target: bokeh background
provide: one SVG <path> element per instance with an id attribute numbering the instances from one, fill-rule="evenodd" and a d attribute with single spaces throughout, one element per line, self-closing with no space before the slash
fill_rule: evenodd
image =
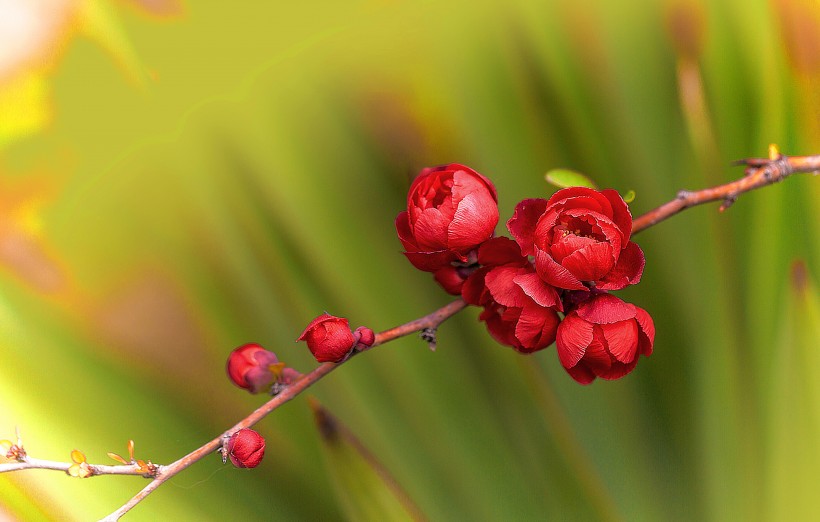
<path id="1" fill-rule="evenodd" d="M 0 438 L 12 439 L 17 425 L 32 456 L 66 461 L 75 447 L 100 464 L 135 440 L 137 457 L 166 464 L 222 432 L 262 401 L 229 384 L 223 364 L 232 347 L 258 341 L 302 372 L 315 365 L 305 347 L 293 342 L 312 317 L 326 311 L 381 330 L 423 315 L 450 300 L 427 275 L 414 270 L 401 254 L 393 224 L 413 175 L 423 166 L 451 162 L 467 163 L 496 182 L 504 223 L 519 199 L 549 195 L 543 173 L 558 166 L 580 170 L 604 186 L 637 193 L 632 212 L 639 215 L 686 189 L 717 185 L 743 175 L 730 160 L 765 155 L 770 142 L 792 155 L 820 153 L 820 4 L 813 0 L 447 1 L 186 2 L 179 0 L 0 0 Z M 692 209 L 637 236 L 648 260 L 642 283 L 618 294 L 651 312 L 657 327 L 655 353 L 623 380 L 580 387 L 561 370 L 553 347 L 526 357 L 493 343 L 471 309 L 442 325 L 435 354 L 416 338 L 403 339 L 353 360 L 309 392 L 358 438 L 422 514 L 432 520 L 804 520 L 820 518 L 820 298 L 820 178 L 804 174 L 744 196 L 723 215 L 713 205 Z M 348 439 L 323 444 L 305 397 L 299 397 L 256 426 L 268 441 L 266 460 L 254 471 L 223 466 L 216 455 L 175 477 L 127 515 L 126 520 L 388 520 L 403 516 L 393 488 L 379 480 Z M 110 513 L 145 485 L 140 477 L 105 477 L 77 480 L 53 472 L 31 471 L 0 475 L 0 520 L 93 520 Z"/>

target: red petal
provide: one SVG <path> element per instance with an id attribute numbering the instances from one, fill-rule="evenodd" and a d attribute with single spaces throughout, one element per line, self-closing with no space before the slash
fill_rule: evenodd
<path id="1" fill-rule="evenodd" d="M 615 256 L 611 245 L 607 243 L 597 243 L 590 244 L 566 257 L 566 258 L 560 263 L 580 281 L 597 281 L 611 271 L 615 264 Z"/>
<path id="2" fill-rule="evenodd" d="M 547 203 L 545 199 L 525 199 L 516 205 L 513 216 L 508 220 L 507 225 L 508 230 L 520 247 L 523 255 L 533 255 L 534 235 L 535 228 L 538 221 L 546 209 Z"/>
<path id="3" fill-rule="evenodd" d="M 557 290 L 552 286 L 543 281 L 536 273 L 527 273 L 517 275 L 513 280 L 524 292 L 528 296 L 538 304 L 544 307 L 553 307 L 560 311 L 563 311 L 561 300 Z"/>
<path id="4" fill-rule="evenodd" d="M 583 385 L 587 385 L 591 383 L 595 380 L 596 376 L 592 371 L 583 364 L 580 364 L 576 366 L 571 368 L 565 368 L 569 375 L 575 380 L 579 383 Z"/>
<path id="5" fill-rule="evenodd" d="M 434 278 L 445 290 L 447 292 L 453 295 L 460 295 L 464 283 L 464 279 L 455 268 L 451 266 L 448 266 L 434 272 Z"/>
<path id="6" fill-rule="evenodd" d="M 464 194 L 481 189 L 486 189 L 490 194 L 493 200 L 497 202 L 497 192 L 495 186 L 487 177 L 464 165 L 454 163 L 444 166 L 446 170 L 453 171 L 453 176 L 454 182 L 453 189 L 453 195 L 457 200 L 462 198 Z"/>
<path id="7" fill-rule="evenodd" d="M 347 319 L 336 317 L 326 313 L 324 313 L 312 320 L 297 340 L 298 341 L 303 341 L 318 331 L 317 328 L 324 323 L 330 321 L 343 321 L 346 326 L 348 323 Z M 323 336 L 325 330 L 321 330 Z"/>
<path id="8" fill-rule="evenodd" d="M 524 353 L 531 353 L 547 347 L 555 341 L 557 330 L 560 320 L 556 312 L 548 308 L 544 308 L 532 303 L 523 308 L 515 330 L 515 335 L 522 345 L 518 350 Z"/>
<path id="9" fill-rule="evenodd" d="M 555 261 L 560 263 L 562 260 L 576 251 L 590 245 L 599 243 L 595 238 L 580 236 L 573 234 L 569 234 L 562 237 L 558 240 L 551 243 L 549 250 L 551 256 Z"/>
<path id="10" fill-rule="evenodd" d="M 597 372 L 598 377 L 607 380 L 615 380 L 625 376 L 633 371 L 637 364 L 638 360 L 636 357 L 634 360 L 626 364 L 618 362 L 613 363 L 612 365 L 608 370 Z"/>
<path id="11" fill-rule="evenodd" d="M 512 264 L 525 265 L 529 263 L 526 257 L 522 256 L 520 248 L 516 242 L 506 237 L 501 236 L 499 237 L 494 237 L 486 241 L 479 247 L 478 254 L 478 262 L 482 265 L 498 266 L 506 264 Z"/>
<path id="12" fill-rule="evenodd" d="M 645 258 L 643 253 L 639 246 L 633 242 L 629 242 L 624 250 L 621 251 L 617 262 L 611 271 L 603 277 L 597 287 L 606 290 L 618 290 L 632 284 L 637 284 L 640 280 L 645 264 Z"/>
<path id="13" fill-rule="evenodd" d="M 593 209 L 608 208 L 610 207 L 609 201 L 597 190 L 587 187 L 570 187 L 559 190 L 552 195 L 548 201 L 548 205 L 552 205 L 560 202 L 575 199 L 584 202 L 591 202 L 587 208 Z"/>
<path id="14" fill-rule="evenodd" d="M 514 283 L 514 278 L 519 274 L 522 269 L 514 266 L 504 266 L 491 269 L 485 276 L 485 283 L 494 300 L 500 304 L 507 307 L 515 307 L 522 308 L 528 301 L 526 295 L 520 287 Z"/>
<path id="15" fill-rule="evenodd" d="M 467 303 L 476 306 L 483 306 L 488 303 L 491 298 L 487 289 L 484 281 L 486 274 L 490 269 L 486 267 L 482 267 L 468 277 L 461 290 L 462 296 Z"/>
<path id="16" fill-rule="evenodd" d="M 638 345 L 638 326 L 635 320 L 628 320 L 609 324 L 602 324 L 601 329 L 606 340 L 609 353 L 619 361 L 623 363 L 631 363 L 638 355 L 637 351 Z"/>
<path id="17" fill-rule="evenodd" d="M 544 251 L 536 247 L 535 250 L 535 267 L 538 274 L 541 279 L 555 287 L 560 288 L 574 290 L 588 290 L 573 274 L 564 267 L 557 263 Z"/>
<path id="18" fill-rule="evenodd" d="M 414 267 L 422 271 L 430 272 L 434 272 L 447 266 L 452 262 L 458 259 L 457 255 L 453 252 L 448 250 L 443 251 L 423 252 L 405 252 L 404 254 Z"/>
<path id="19" fill-rule="evenodd" d="M 596 375 L 609 370 L 613 363 L 613 360 L 606 348 L 604 339 L 600 327 L 595 327 L 594 330 L 593 340 L 588 347 L 581 362 L 589 367 Z"/>
<path id="20" fill-rule="evenodd" d="M 569 313 L 558 326 L 556 340 L 558 354 L 562 365 L 566 368 L 571 368 L 577 364 L 583 357 L 588 347 L 593 342 L 593 325 L 581 319 L 573 313 Z"/>
<path id="21" fill-rule="evenodd" d="M 514 334 L 515 327 L 521 310 L 516 308 L 509 308 L 499 315 L 496 310 L 492 315 L 488 315 L 486 319 L 486 324 L 489 332 L 494 339 L 501 344 L 514 347 L 519 343 Z"/>
<path id="22" fill-rule="evenodd" d="M 655 335 L 655 330 L 654 323 L 650 315 L 646 311 L 636 306 L 636 319 L 641 330 L 640 339 L 640 344 L 639 349 L 641 354 L 648 356 L 653 352 L 653 347 Z"/>
<path id="23" fill-rule="evenodd" d="M 623 239 L 623 234 L 612 220 L 607 215 L 587 209 L 570 209 L 565 211 L 562 215 L 569 216 L 586 223 L 591 227 L 593 233 L 602 240 L 604 239 L 612 245 L 615 251 L 620 251 L 622 247 L 625 243 Z"/>
<path id="24" fill-rule="evenodd" d="M 412 251 L 417 251 L 418 249 L 410 227 L 408 213 L 404 211 L 397 216 L 395 223 L 399 239 L 400 239 L 405 250 Z"/>
<path id="25" fill-rule="evenodd" d="M 422 211 L 418 216 L 414 223 L 413 231 L 416 242 L 420 251 L 435 251 L 448 249 L 448 229 L 450 222 L 442 213 L 439 209 L 433 208 L 429 208 Z"/>
<path id="26" fill-rule="evenodd" d="M 598 324 L 610 324 L 635 318 L 636 311 L 636 307 L 610 294 L 600 294 L 579 306 L 575 312 L 579 317 L 591 323 Z"/>
<path id="27" fill-rule="evenodd" d="M 448 235 L 448 244 L 451 249 L 462 251 L 473 249 L 493 235 L 499 217 L 497 204 L 487 192 L 470 194 L 465 197 L 459 203 L 453 219 L 449 226 Z"/>
<path id="28" fill-rule="evenodd" d="M 623 243 L 626 243 L 630 238 L 632 227 L 632 216 L 626 203 L 617 191 L 611 189 L 607 189 L 601 192 L 610 202 L 613 211 L 612 215 L 612 219 L 623 234 Z"/>

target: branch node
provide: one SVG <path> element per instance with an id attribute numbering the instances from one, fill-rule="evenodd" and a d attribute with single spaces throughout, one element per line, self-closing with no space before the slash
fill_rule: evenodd
<path id="1" fill-rule="evenodd" d="M 437 328 L 432 327 L 428 327 L 421 330 L 420 335 L 421 339 L 427 343 L 430 350 L 435 352 L 437 345 Z"/>
<path id="2" fill-rule="evenodd" d="M 718 210 L 722 213 L 730 207 L 737 201 L 738 195 L 736 194 L 731 194 L 724 198 L 724 199 Z"/>
<path id="3" fill-rule="evenodd" d="M 692 192 L 687 190 L 681 190 L 677 192 L 676 198 L 680 200 L 687 200 L 692 194 Z"/>

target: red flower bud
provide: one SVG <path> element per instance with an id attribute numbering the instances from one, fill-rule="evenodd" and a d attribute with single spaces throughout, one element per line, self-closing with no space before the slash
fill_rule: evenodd
<path id="1" fill-rule="evenodd" d="M 537 273 L 544 281 L 557 288 L 586 291 L 591 286 L 603 290 L 617 290 L 640 281 L 645 262 L 643 253 L 638 245 L 631 241 L 632 218 L 627 205 L 618 193 L 611 189 L 599 191 L 583 187 L 572 187 L 557 191 L 548 201 L 541 199 L 526 199 L 517 205 L 513 216 L 506 225 L 525 255 L 534 257 Z"/>
<path id="2" fill-rule="evenodd" d="M 371 329 L 363 327 L 358 328 L 355 335 L 350 329 L 348 319 L 336 317 L 325 313 L 314 319 L 305 329 L 297 341 L 306 341 L 310 350 L 318 362 L 340 362 L 347 358 L 355 348 L 362 349 L 373 344 L 375 337 Z"/>
<path id="3" fill-rule="evenodd" d="M 372 329 L 365 327 L 359 327 L 355 330 L 354 335 L 358 340 L 356 344 L 357 349 L 363 350 L 372 346 L 375 341 L 375 334 Z"/>
<path id="4" fill-rule="evenodd" d="M 252 393 L 259 393 L 272 385 L 276 377 L 270 367 L 279 363 L 276 355 L 257 344 L 245 344 L 232 351 L 226 363 L 226 370 L 231 381 L 237 386 L 248 390 Z"/>
<path id="5" fill-rule="evenodd" d="M 569 312 L 558 327 L 556 343 L 559 359 L 571 377 L 581 384 L 589 384 L 597 377 L 609 380 L 617 379 L 631 372 L 635 367 L 640 355 L 648 356 L 652 353 L 655 333 L 654 323 L 646 311 L 609 294 L 600 294 L 581 304 L 575 309 Z"/>
<path id="6" fill-rule="evenodd" d="M 243 428 L 234 433 L 225 444 L 223 450 L 223 456 L 227 455 L 233 465 L 239 468 L 253 468 L 259 465 L 264 456 L 265 450 L 265 440 L 260 434 L 251 429 Z"/>
<path id="7" fill-rule="evenodd" d="M 494 186 L 486 177 L 459 163 L 423 169 L 409 188 L 407 211 L 401 212 L 396 219 L 397 232 L 406 251 L 405 255 L 416 268 L 424 271 L 435 272 L 455 262 L 467 262 L 469 253 L 493 235 L 498 219 L 497 194 Z"/>

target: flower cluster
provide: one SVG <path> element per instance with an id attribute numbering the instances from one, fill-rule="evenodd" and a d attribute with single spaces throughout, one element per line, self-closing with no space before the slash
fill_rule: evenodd
<path id="1" fill-rule="evenodd" d="M 487 178 L 464 165 L 452 164 L 423 170 L 410 186 L 406 209 L 396 219 L 397 232 L 409 261 L 420 270 L 429 272 L 448 293 L 462 296 L 467 303 L 484 308 L 479 319 L 485 323 L 490 334 L 499 342 L 523 353 L 532 353 L 556 343 L 559 360 L 572 378 L 585 385 L 597 378 L 618 379 L 633 370 L 640 355 L 651 355 L 654 339 L 654 325 L 648 313 L 607 293 L 640 282 L 645 262 L 641 248 L 631 240 L 632 218 L 627 205 L 617 191 L 575 187 L 561 189 L 548 199 L 529 199 L 519 202 L 506 226 L 513 239 L 493 236 L 499 218 L 496 189 Z"/>

